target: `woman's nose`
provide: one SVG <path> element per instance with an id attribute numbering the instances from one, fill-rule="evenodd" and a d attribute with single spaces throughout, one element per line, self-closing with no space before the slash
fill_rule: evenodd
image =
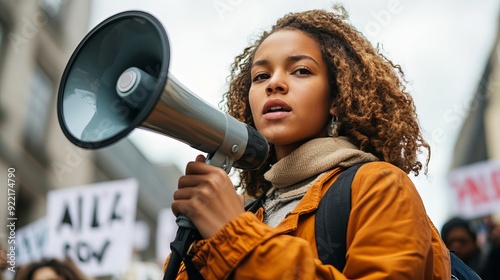
<path id="1" fill-rule="evenodd" d="M 266 91 L 267 95 L 269 95 L 273 93 L 277 93 L 286 94 L 288 91 L 288 86 L 286 82 L 284 77 L 280 74 L 275 73 L 269 81 L 268 86 L 267 84 Z"/>

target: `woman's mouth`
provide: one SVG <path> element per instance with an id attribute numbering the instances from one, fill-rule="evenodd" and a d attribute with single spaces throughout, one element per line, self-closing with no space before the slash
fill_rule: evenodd
<path id="1" fill-rule="evenodd" d="M 264 119 L 269 120 L 276 120 L 281 119 L 287 117 L 290 113 L 290 111 L 269 111 L 269 112 L 264 114 Z"/>
<path id="2" fill-rule="evenodd" d="M 270 120 L 275 120 L 283 118 L 289 115 L 291 111 L 292 111 L 290 106 L 284 101 L 280 99 L 271 99 L 264 104 L 263 111 L 262 111 L 265 119 Z"/>

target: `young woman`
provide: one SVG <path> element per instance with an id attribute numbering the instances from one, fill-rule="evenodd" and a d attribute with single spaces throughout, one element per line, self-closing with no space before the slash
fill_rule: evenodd
<path id="1" fill-rule="evenodd" d="M 242 200 L 236 193 L 230 179 L 222 169 L 205 164 L 203 155 L 186 165 L 186 175 L 180 178 L 172 207 L 174 214 L 187 214 L 204 238 L 190 248 L 191 263 L 205 279 L 451 279 L 448 251 L 427 215 L 418 192 L 406 174 L 411 173 L 418 175 L 424 166 L 417 157 L 422 152 L 427 152 L 426 168 L 431 150 L 422 137 L 412 97 L 406 90 L 401 69 L 376 51 L 372 46 L 347 20 L 347 14 L 341 6 L 335 6 L 333 12 L 314 10 L 286 15 L 258 40 L 237 57 L 233 65 L 229 90 L 225 96 L 229 113 L 239 120 L 255 127 L 271 143 L 271 154 L 266 165 L 256 171 L 242 171 L 240 183 L 249 197 L 265 196 L 263 206 L 255 213 L 245 212 Z M 345 168 L 364 161 L 352 183 L 351 211 L 347 229 L 345 267 L 341 272 L 332 265 L 322 263 L 318 257 L 314 228 L 315 212 L 323 195 Z M 177 279 L 187 279 L 186 269 L 182 266 Z"/>

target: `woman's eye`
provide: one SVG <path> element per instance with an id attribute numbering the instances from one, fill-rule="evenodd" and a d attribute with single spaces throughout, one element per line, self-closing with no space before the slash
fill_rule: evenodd
<path id="1" fill-rule="evenodd" d="M 270 77 L 268 74 L 262 73 L 260 74 L 258 74 L 254 76 L 253 80 L 254 82 L 262 80 L 267 79 Z"/>
<path id="2" fill-rule="evenodd" d="M 311 70 L 310 72 L 307 68 L 300 68 L 296 70 L 292 73 L 296 74 L 301 75 L 306 75 L 311 74 Z"/>

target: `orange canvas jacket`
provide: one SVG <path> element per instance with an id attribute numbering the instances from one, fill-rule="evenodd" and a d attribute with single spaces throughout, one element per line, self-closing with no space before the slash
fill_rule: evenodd
<path id="1" fill-rule="evenodd" d="M 352 183 L 352 207 L 347 232 L 347 244 L 346 265 L 342 272 L 330 265 L 324 265 L 318 258 L 315 239 L 314 224 L 315 212 L 322 197 L 340 173 L 338 168 L 329 172 L 312 185 L 295 209 L 275 228 L 263 224 L 263 208 L 255 214 L 248 212 L 242 214 L 229 223 L 210 239 L 199 241 L 194 247 L 192 261 L 206 280 L 225 279 L 298 279 L 302 280 L 323 279 L 406 279 L 417 280 L 450 279 L 450 264 L 448 251 L 441 239 L 438 232 L 428 217 L 421 199 L 414 185 L 404 172 L 391 164 L 383 162 L 374 162 L 363 165 L 358 171 Z M 177 279 L 188 279 L 183 265 Z"/>

